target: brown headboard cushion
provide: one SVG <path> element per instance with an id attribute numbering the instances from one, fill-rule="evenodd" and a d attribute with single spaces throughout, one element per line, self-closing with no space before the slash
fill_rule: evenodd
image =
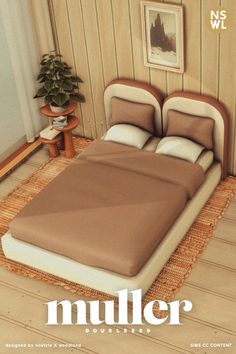
<path id="1" fill-rule="evenodd" d="M 200 117 L 173 110 L 168 110 L 168 128 L 165 136 L 178 136 L 187 138 L 192 140 L 204 146 L 207 150 L 212 150 L 214 145 L 213 142 L 214 120 L 211 118 L 207 118 L 203 119 Z"/>
<path id="2" fill-rule="evenodd" d="M 174 110 L 191 115 L 196 115 L 203 118 L 210 118 L 214 119 L 215 123 L 213 136 L 214 144 L 214 148 L 213 148 L 215 157 L 221 162 L 222 166 L 222 178 L 226 178 L 228 167 L 228 143 L 229 121 L 229 117 L 227 112 L 223 105 L 215 99 L 209 96 L 202 95 L 190 92 L 177 91 L 170 95 L 165 99 L 162 110 L 162 116 L 163 134 L 165 135 L 167 130 L 168 120 L 168 110 Z"/>
<path id="3" fill-rule="evenodd" d="M 151 105 L 143 104 L 135 102 L 131 102 L 126 100 L 115 97 L 111 97 L 112 105 L 111 125 L 120 124 L 129 124 L 134 125 L 151 133 L 154 134 L 154 107 Z"/>
<path id="4" fill-rule="evenodd" d="M 134 80 L 124 79 L 114 79 L 106 88 L 104 94 L 104 99 L 106 119 L 109 126 L 111 119 L 111 101 L 112 97 L 116 97 L 133 102 L 141 103 L 151 105 L 154 107 L 154 134 L 158 136 L 162 136 L 162 129 L 161 114 L 163 98 L 160 92 L 156 88 L 149 84 Z"/>

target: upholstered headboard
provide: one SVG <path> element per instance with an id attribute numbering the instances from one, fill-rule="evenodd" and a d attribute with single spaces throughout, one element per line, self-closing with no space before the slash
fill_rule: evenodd
<path id="1" fill-rule="evenodd" d="M 160 137 L 165 136 L 167 130 L 168 118 L 168 112 L 170 109 L 196 116 L 214 119 L 215 122 L 213 138 L 214 144 L 214 156 L 222 163 L 222 178 L 225 178 L 227 174 L 228 164 L 228 141 L 229 119 L 227 111 L 222 104 L 215 99 L 211 97 L 190 92 L 185 92 L 181 91 L 175 92 L 167 97 L 163 104 L 163 98 L 158 89 L 148 84 L 134 80 L 124 79 L 114 79 L 106 88 L 104 94 L 104 99 L 106 118 L 108 125 L 109 125 L 111 118 L 111 98 L 116 97 L 130 101 L 152 105 L 155 109 L 154 115 L 155 135 Z"/>
<path id="2" fill-rule="evenodd" d="M 160 137 L 162 133 L 161 113 L 162 105 L 163 98 L 160 92 L 154 87 L 148 84 L 141 82 L 133 80 L 125 79 L 116 79 L 111 82 L 106 88 L 104 94 L 104 99 L 106 118 L 108 125 L 109 125 L 111 118 L 111 98 L 116 97 L 130 101 L 152 105 L 155 109 L 154 114 L 154 122 L 155 134 Z"/>
<path id="3" fill-rule="evenodd" d="M 163 135 L 165 135 L 167 130 L 168 118 L 168 112 L 170 109 L 185 113 L 192 115 L 208 118 L 214 119 L 215 123 L 213 136 L 214 146 L 214 154 L 217 159 L 221 162 L 222 166 L 222 178 L 225 178 L 227 174 L 228 162 L 228 140 L 229 118 L 227 113 L 223 105 L 213 98 L 208 96 L 196 94 L 195 93 L 178 91 L 172 94 L 165 99 L 162 109 L 162 113 Z"/>

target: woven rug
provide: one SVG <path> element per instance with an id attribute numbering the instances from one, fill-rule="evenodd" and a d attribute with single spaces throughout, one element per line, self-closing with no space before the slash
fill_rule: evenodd
<path id="1" fill-rule="evenodd" d="M 180 244 L 146 294 L 143 299 L 143 305 L 150 301 L 157 299 L 163 300 L 167 302 L 173 298 L 191 271 L 198 257 L 203 251 L 212 235 L 218 221 L 223 215 L 225 210 L 228 206 L 232 197 L 236 194 L 236 178 L 229 176 L 226 180 L 221 182 L 202 210 L 183 240 Z M 50 159 L 36 172 L 8 195 L 0 204 L 0 237 L 8 230 L 9 222 L 24 206 L 58 174 L 74 161 L 74 159 L 68 159 L 61 154 L 58 158 Z M 44 281 L 50 284 L 57 285 L 79 295 L 99 300 L 117 300 L 116 298 L 90 288 L 68 281 L 56 277 L 31 268 L 5 258 L 2 250 L 0 247 L 0 265 L 5 266 L 7 269 L 20 275 Z M 89 140 L 79 138 L 75 138 L 74 141 L 77 156 L 82 151 L 90 144 Z"/>

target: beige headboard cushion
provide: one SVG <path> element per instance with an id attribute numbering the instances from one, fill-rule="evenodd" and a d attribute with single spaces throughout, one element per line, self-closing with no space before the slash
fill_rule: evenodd
<path id="1" fill-rule="evenodd" d="M 148 84 L 134 80 L 124 79 L 116 79 L 111 82 L 106 88 L 104 94 L 104 100 L 105 108 L 106 120 L 109 126 L 111 118 L 111 101 L 112 97 L 117 97 L 129 101 L 135 102 L 152 105 L 154 108 L 154 123 L 155 135 L 160 136 L 162 135 L 162 124 L 161 120 L 162 108 L 162 103 L 163 99 L 161 93 L 154 87 Z"/>
<path id="2" fill-rule="evenodd" d="M 214 148 L 214 154 L 217 159 L 221 161 L 222 167 L 222 178 L 225 178 L 227 174 L 228 162 L 228 140 L 229 118 L 227 113 L 223 105 L 213 98 L 208 96 L 201 95 L 189 92 L 184 92 L 180 91 L 172 94 L 166 98 L 163 105 L 162 112 L 163 135 L 165 135 L 167 130 L 168 120 L 168 110 L 174 110 L 192 115 L 203 117 L 203 119 L 206 117 L 214 119 L 215 123 L 213 136 Z"/>

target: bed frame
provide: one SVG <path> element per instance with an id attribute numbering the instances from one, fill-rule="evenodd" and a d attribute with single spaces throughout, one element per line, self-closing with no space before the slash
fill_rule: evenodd
<path id="1" fill-rule="evenodd" d="M 110 122 L 111 110 L 111 98 L 114 96 L 132 101 L 151 104 L 155 107 L 155 132 L 157 136 L 161 136 L 165 135 L 167 124 L 167 113 L 169 109 L 173 109 L 187 113 L 204 117 L 210 117 L 215 120 L 214 141 L 214 152 L 216 157 L 219 161 L 214 162 L 207 172 L 205 180 L 194 196 L 187 204 L 182 212 L 165 237 L 155 251 L 136 276 L 132 277 L 125 276 L 109 271 L 85 265 L 68 258 L 19 240 L 13 238 L 8 231 L 2 238 L 2 246 L 6 257 L 16 261 L 77 283 L 112 295 L 116 295 L 118 290 L 125 289 L 133 290 L 141 288 L 143 294 L 145 294 L 183 238 L 194 221 L 200 211 L 218 184 L 221 178 L 225 178 L 227 172 L 228 150 L 227 148 L 228 144 L 227 136 L 228 132 L 228 116 L 223 106 L 213 98 L 185 92 L 177 92 L 171 95 L 163 102 L 162 97 L 157 89 L 147 84 L 131 80 L 114 80 L 107 87 L 104 94 L 104 102 L 107 122 Z"/>

